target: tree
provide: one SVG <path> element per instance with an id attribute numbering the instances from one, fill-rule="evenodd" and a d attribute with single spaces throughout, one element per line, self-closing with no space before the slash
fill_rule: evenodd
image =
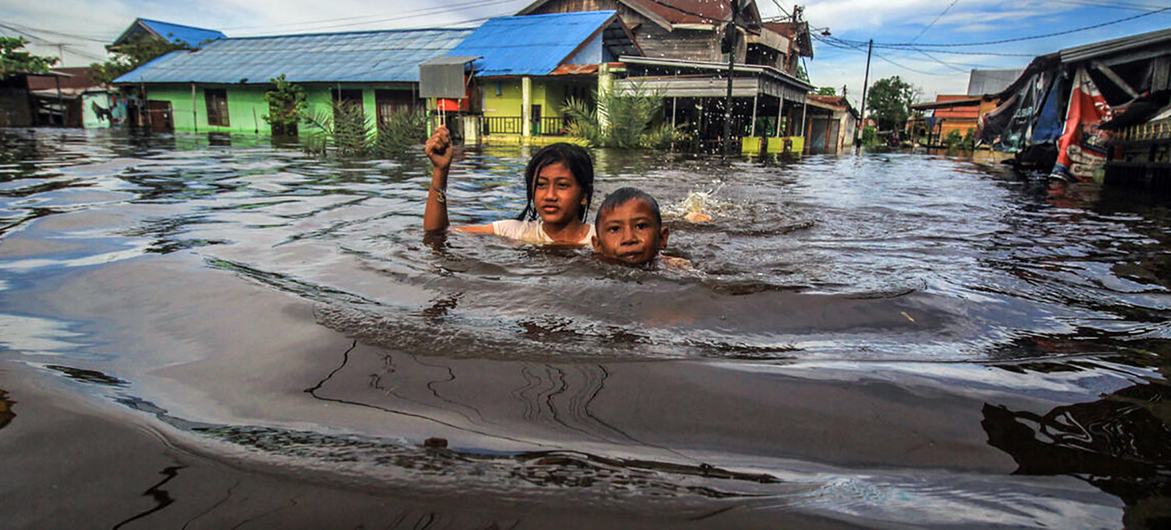
<path id="1" fill-rule="evenodd" d="M 872 117 L 878 122 L 880 131 L 901 130 L 910 114 L 910 107 L 913 102 L 916 89 L 910 84 L 904 81 L 898 76 L 878 80 L 870 89 L 870 94 L 867 105 Z"/>
<path id="2" fill-rule="evenodd" d="M 112 57 L 104 63 L 95 63 L 91 64 L 92 73 L 91 78 L 99 84 L 110 84 L 115 79 L 162 55 L 173 51 L 191 49 L 184 43 L 176 43 L 153 37 L 143 37 L 111 49 Z"/>
<path id="3" fill-rule="evenodd" d="M 269 105 L 270 112 L 262 117 L 271 125 L 273 135 L 295 135 L 297 131 L 297 124 L 301 120 L 307 105 L 305 91 L 301 86 L 289 83 L 284 73 L 270 81 L 275 85 L 272 90 L 265 92 L 264 98 Z"/>
<path id="4" fill-rule="evenodd" d="M 804 65 L 799 63 L 796 70 L 796 76 L 798 79 L 807 83 L 809 82 L 809 77 Z"/>
<path id="5" fill-rule="evenodd" d="M 29 43 L 22 37 L 0 37 L 0 79 L 15 74 L 42 74 L 48 72 L 49 68 L 56 64 L 58 60 L 54 58 L 34 55 L 22 49 Z"/>
<path id="6" fill-rule="evenodd" d="M 819 87 L 816 92 L 817 95 L 826 96 L 836 96 L 836 89 L 833 87 Z"/>

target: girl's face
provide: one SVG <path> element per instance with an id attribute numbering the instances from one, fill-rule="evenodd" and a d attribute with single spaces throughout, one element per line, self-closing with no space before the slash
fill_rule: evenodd
<path id="1" fill-rule="evenodd" d="M 558 162 L 549 164 L 541 168 L 534 183 L 533 198 L 535 208 L 544 223 L 559 225 L 564 225 L 580 219 L 580 212 L 585 206 L 584 190 L 579 184 L 571 172 L 563 163 Z"/>

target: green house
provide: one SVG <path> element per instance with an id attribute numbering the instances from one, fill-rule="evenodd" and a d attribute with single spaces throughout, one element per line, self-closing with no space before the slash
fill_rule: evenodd
<path id="1" fill-rule="evenodd" d="M 418 94 L 418 65 L 431 58 L 445 54 L 471 33 L 471 29 L 413 29 L 218 39 L 204 43 L 200 49 L 175 51 L 160 57 L 116 79 L 114 83 L 135 97 L 138 104 L 132 108 L 132 121 L 137 125 L 160 131 L 229 132 L 272 133 L 265 118 L 270 109 L 263 95 L 272 88 L 271 80 L 281 75 L 305 89 L 310 113 L 329 112 L 334 101 L 348 101 L 361 104 L 368 116 L 381 121 L 396 112 L 422 107 Z"/>

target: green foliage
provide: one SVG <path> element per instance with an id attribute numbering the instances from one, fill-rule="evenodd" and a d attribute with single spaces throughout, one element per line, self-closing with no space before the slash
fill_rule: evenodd
<path id="1" fill-rule="evenodd" d="M 686 141 L 686 135 L 662 120 L 664 103 L 662 98 L 644 93 L 641 89 L 636 89 L 633 94 L 619 95 L 612 93 L 596 96 L 596 105 L 592 106 L 586 101 L 571 97 L 566 101 L 564 109 L 570 120 L 569 134 L 582 138 L 593 147 L 613 147 L 626 149 L 643 148 L 669 148 L 673 143 Z"/>
<path id="2" fill-rule="evenodd" d="M 826 86 L 828 87 L 819 87 L 816 92 L 817 95 L 828 96 L 836 96 L 836 89 L 833 87 Z"/>
<path id="3" fill-rule="evenodd" d="M 111 49 L 112 57 L 103 63 L 94 63 L 90 65 L 92 70 L 91 79 L 100 84 L 109 84 L 115 79 L 162 55 L 173 51 L 191 49 L 185 43 L 176 43 L 153 37 L 143 37 L 121 45 L 115 49 Z"/>
<path id="4" fill-rule="evenodd" d="M 416 110 L 393 112 L 386 121 L 379 124 L 374 143 L 371 147 L 373 152 L 382 158 L 400 158 L 416 146 L 426 138 L 426 113 Z"/>
<path id="5" fill-rule="evenodd" d="M 305 151 L 316 156 L 324 157 L 332 154 L 340 159 L 385 158 L 402 158 L 412 147 L 421 143 L 426 138 L 426 118 L 424 113 L 417 111 L 399 112 L 391 115 L 388 121 L 375 127 L 373 120 L 366 116 L 363 107 L 359 104 L 343 101 L 334 103 L 329 110 L 320 110 L 313 114 L 304 114 L 303 121 L 311 130 L 305 137 L 303 144 Z"/>
<path id="6" fill-rule="evenodd" d="M 880 145 L 877 128 L 868 126 L 863 128 L 861 139 L 863 146 L 868 148 Z"/>
<path id="7" fill-rule="evenodd" d="M 263 116 L 264 120 L 270 124 L 274 134 L 281 135 L 293 134 L 305 111 L 307 105 L 305 91 L 301 86 L 290 83 L 286 80 L 285 73 L 271 80 L 274 85 L 273 89 L 265 92 L 264 98 L 269 105 L 270 113 Z"/>
<path id="8" fill-rule="evenodd" d="M 904 81 L 898 76 L 878 80 L 870 89 L 870 94 L 866 106 L 877 121 L 880 130 L 902 130 L 911 111 L 910 107 L 913 102 L 915 88 L 910 84 Z"/>
<path id="9" fill-rule="evenodd" d="M 29 43 L 22 37 L 0 37 L 0 78 L 16 74 L 43 74 L 59 61 L 55 58 L 34 55 L 22 49 Z"/>
<path id="10" fill-rule="evenodd" d="M 958 130 L 952 130 L 944 137 L 943 144 L 950 150 L 974 150 L 974 141 L 973 132 L 970 128 L 965 134 L 961 134 Z"/>
<path id="11" fill-rule="evenodd" d="M 801 80 L 807 83 L 809 82 L 809 77 L 804 64 L 798 64 L 796 72 L 796 77 Z"/>

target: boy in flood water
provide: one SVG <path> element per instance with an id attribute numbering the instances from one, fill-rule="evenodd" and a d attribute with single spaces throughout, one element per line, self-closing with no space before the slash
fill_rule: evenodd
<path id="1" fill-rule="evenodd" d="M 649 194 L 636 188 L 623 187 L 608 195 L 599 208 L 595 220 L 595 235 L 592 242 L 594 250 L 605 260 L 633 266 L 650 267 L 660 264 L 669 268 L 690 268 L 690 264 L 686 259 L 659 255 L 660 251 L 666 248 L 669 236 L 669 229 L 663 225 L 660 208 L 657 201 Z"/>

